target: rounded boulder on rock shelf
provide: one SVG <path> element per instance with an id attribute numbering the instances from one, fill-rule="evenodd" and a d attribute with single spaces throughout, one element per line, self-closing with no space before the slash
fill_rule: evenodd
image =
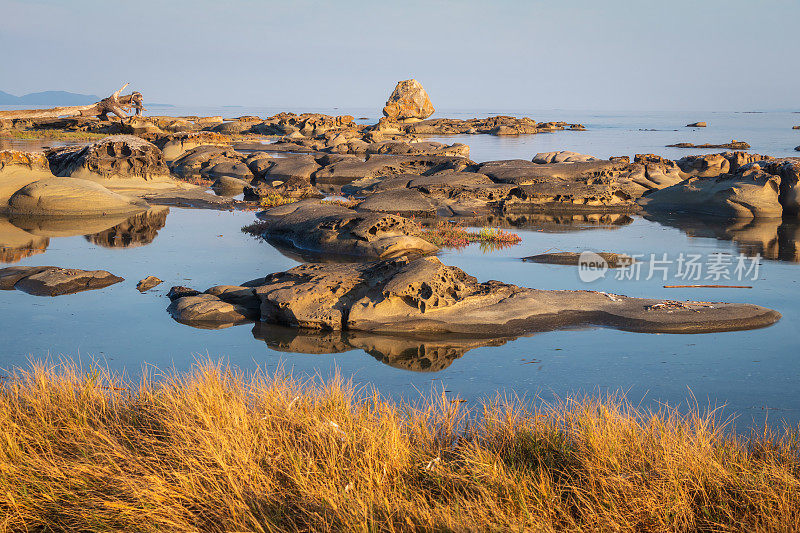
<path id="1" fill-rule="evenodd" d="M 147 210 L 150 206 L 142 200 L 125 196 L 109 190 L 96 182 L 74 178 L 46 178 L 29 184 L 21 188 L 11 196 L 5 209 L 9 214 L 18 214 L 44 216 L 79 216 L 135 213 Z"/>

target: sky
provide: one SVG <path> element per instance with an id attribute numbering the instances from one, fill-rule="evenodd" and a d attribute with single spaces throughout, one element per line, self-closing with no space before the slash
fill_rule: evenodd
<path id="1" fill-rule="evenodd" d="M 796 0 L 551 0 L 401 0 L 273 1 L 233 0 L 0 0 L 0 89 L 17 95 L 51 89 L 107 96 L 126 82 L 144 94 L 146 101 L 188 105 L 236 105 L 296 108 L 344 107 L 381 108 L 397 81 L 414 77 L 422 83 L 437 108 L 460 109 L 691 110 L 748 110 L 799 109 L 800 2 Z"/>

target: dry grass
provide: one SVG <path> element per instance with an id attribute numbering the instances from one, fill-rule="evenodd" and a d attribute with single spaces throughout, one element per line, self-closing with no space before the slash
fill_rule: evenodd
<path id="1" fill-rule="evenodd" d="M 242 375 L 218 364 L 202 363 L 190 373 L 147 376 L 129 390 L 103 371 L 82 372 L 71 362 L 49 367 L 39 364 L 10 376 L 0 388 L 0 529 L 21 531 L 126 530 L 149 531 L 475 531 L 795 531 L 800 529 L 800 451 L 796 432 L 735 438 L 716 425 L 713 415 L 639 412 L 615 398 L 569 402 L 532 411 L 518 404 L 490 402 L 473 414 L 446 397 L 436 397 L 421 406 L 397 405 L 335 379 L 326 384 L 302 383 L 284 376 Z"/>
<path id="2" fill-rule="evenodd" d="M 501 249 L 521 243 L 522 239 L 518 234 L 509 232 L 501 229 L 485 227 L 476 232 L 466 229 L 459 222 L 445 221 L 437 221 L 432 226 L 421 227 L 421 237 L 435 245 L 441 247 L 462 248 L 474 242 L 478 242 L 484 251 L 491 251 Z"/>
<path id="3" fill-rule="evenodd" d="M 266 209 L 275 207 L 291 203 L 298 201 L 298 200 L 293 198 L 289 198 L 277 193 L 270 193 L 265 196 L 261 197 L 259 203 L 260 207 Z"/>
<path id="4" fill-rule="evenodd" d="M 92 141 L 108 137 L 109 134 L 96 133 L 81 131 L 72 131 L 52 129 L 33 129 L 27 130 L 12 129 L 0 131 L 0 139 L 23 140 L 61 140 L 84 141 Z"/>
<path id="5" fill-rule="evenodd" d="M 356 199 L 347 197 L 348 198 L 333 198 L 323 199 L 320 203 L 332 205 L 336 205 L 350 209 L 354 208 L 361 201 Z"/>

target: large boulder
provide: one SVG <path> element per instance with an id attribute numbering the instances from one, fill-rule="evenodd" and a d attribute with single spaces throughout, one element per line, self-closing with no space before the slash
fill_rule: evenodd
<path id="1" fill-rule="evenodd" d="M 5 208 L 0 206 L 0 210 L 4 209 L 7 213 L 17 215 L 52 216 L 64 217 L 130 214 L 147 210 L 150 206 L 144 201 L 114 192 L 93 181 L 74 178 L 70 179 L 52 177 L 39 180 L 22 187 L 10 197 Z"/>
<path id="2" fill-rule="evenodd" d="M 781 314 L 758 305 L 642 299 L 591 291 L 552 291 L 531 289 L 494 281 L 481 283 L 458 268 L 444 265 L 434 256 L 411 260 L 404 258 L 367 263 L 318 263 L 306 264 L 245 284 L 254 287 L 260 302 L 260 321 L 298 328 L 359 331 L 408 336 L 454 334 L 475 337 L 497 338 L 538 331 L 586 325 L 608 326 L 631 331 L 662 333 L 695 333 L 749 329 L 768 326 L 780 319 Z"/>
<path id="3" fill-rule="evenodd" d="M 138 137 L 130 135 L 114 135 L 102 139 L 91 145 L 80 147 L 70 146 L 48 150 L 46 154 L 52 171 L 56 176 L 77 178 L 99 182 L 108 188 L 141 189 L 173 187 L 176 185 L 165 162 L 161 150 L 153 144 Z"/>
<path id="4" fill-rule="evenodd" d="M 43 153 L 33 152 L 25 152 L 14 150 L 0 150 L 0 205 L 5 204 L 14 192 L 26 185 L 37 180 L 54 176 L 50 171 L 48 161 Z"/>
<path id="5" fill-rule="evenodd" d="M 106 287 L 124 280 L 124 279 L 103 270 L 88 271 L 77 269 L 70 269 L 51 266 L 43 267 L 12 267 L 0 269 L 0 289 L 5 290 L 16 289 L 36 296 L 55 296 L 69 294 Z"/>
<path id="6" fill-rule="evenodd" d="M 264 237 L 280 241 L 300 249 L 319 253 L 368 258 L 388 258 L 432 253 L 438 251 L 437 247 L 420 237 L 421 229 L 417 224 L 400 216 L 354 211 L 337 205 L 325 204 L 315 200 L 305 200 L 276 207 L 259 214 L 262 223 L 257 231 Z"/>
<path id="7" fill-rule="evenodd" d="M 420 83 L 416 79 L 411 79 L 398 82 L 393 92 L 387 101 L 382 113 L 390 119 L 402 122 L 413 122 L 425 119 L 432 115 L 435 110 L 430 100 L 428 95 Z"/>

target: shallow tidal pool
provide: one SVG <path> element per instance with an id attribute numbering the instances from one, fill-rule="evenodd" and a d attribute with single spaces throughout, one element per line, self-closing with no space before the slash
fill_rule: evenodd
<path id="1" fill-rule="evenodd" d="M 93 360 L 135 379 L 145 366 L 183 370 L 203 358 L 224 360 L 242 369 L 288 370 L 296 375 L 325 378 L 338 372 L 360 385 L 377 387 L 386 396 L 415 400 L 434 391 L 472 403 L 501 394 L 546 401 L 584 394 L 624 393 L 630 402 L 657 409 L 663 401 L 673 406 L 725 407 L 722 414 L 734 417 L 737 429 L 800 422 L 800 396 L 796 390 L 800 375 L 800 338 L 795 329 L 800 317 L 796 227 L 779 221 L 739 224 L 618 216 L 593 219 L 521 216 L 501 222 L 522 237 L 522 244 L 492 251 L 475 244 L 439 253 L 443 262 L 460 267 L 482 281 L 493 279 L 542 289 L 584 289 L 655 298 L 750 302 L 778 310 L 784 317 L 777 325 L 760 330 L 691 335 L 645 334 L 590 327 L 541 333 L 488 343 L 424 342 L 374 336 L 298 335 L 292 330 L 248 324 L 217 330 L 198 329 L 177 323 L 166 313 L 168 289 L 175 284 L 203 290 L 218 284 L 236 284 L 299 264 L 294 254 L 283 252 L 264 241 L 242 233 L 239 228 L 253 221 L 254 213 L 172 209 L 134 239 L 96 224 L 82 232 L 80 226 L 63 229 L 26 226 L 25 230 L 49 235 L 35 255 L 5 257 L 13 265 L 46 265 L 107 270 L 127 279 L 108 288 L 52 298 L 32 296 L 18 291 L 0 291 L 0 317 L 4 334 L 0 355 L 0 366 L 8 371 L 36 359 L 80 358 L 87 365 Z M 580 280 L 578 267 L 522 262 L 523 256 L 558 251 L 612 251 L 640 255 L 639 271 L 610 271 L 592 283 Z M 677 258 L 698 255 L 705 270 L 718 252 L 730 258 L 729 279 L 689 279 L 679 276 Z M 749 285 L 749 289 L 663 288 L 667 285 L 698 283 Z M 165 282 L 144 294 L 136 291 L 136 282 L 151 274 Z M 749 271 L 741 282 L 735 270 L 740 252 Z M 750 256 L 759 253 L 766 257 L 754 264 Z M 657 258 L 650 277 L 651 253 Z"/>

